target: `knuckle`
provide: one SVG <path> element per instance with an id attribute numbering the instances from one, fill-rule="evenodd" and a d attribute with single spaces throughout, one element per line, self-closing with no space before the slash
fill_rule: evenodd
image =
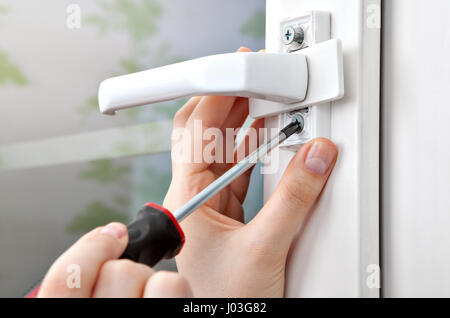
<path id="1" fill-rule="evenodd" d="M 102 251 L 103 254 L 108 255 L 115 255 L 118 249 L 117 242 L 110 240 L 100 240 L 102 239 L 95 241 L 96 246 L 95 246 L 97 251 Z"/>
<path id="2" fill-rule="evenodd" d="M 178 273 L 165 271 L 160 271 L 155 274 L 152 278 L 152 283 L 153 287 L 164 286 L 169 289 L 180 290 L 184 290 L 190 287 L 186 279 Z"/>
<path id="3" fill-rule="evenodd" d="M 129 260 L 112 260 L 107 262 L 102 266 L 101 273 L 102 276 L 112 276 L 116 277 L 119 275 L 121 276 L 132 277 L 133 275 L 136 271 L 135 267 L 136 265 L 135 263 Z"/>
<path id="4" fill-rule="evenodd" d="M 113 255 L 117 254 L 118 249 L 120 249 L 121 245 L 119 241 L 113 237 L 101 234 L 97 231 L 94 235 L 90 235 L 82 238 L 80 243 L 84 245 L 85 244 L 90 246 L 92 250 L 101 251 L 102 254 L 107 255 Z"/>
<path id="5" fill-rule="evenodd" d="M 160 271 L 153 275 L 147 282 L 145 289 L 145 293 L 146 297 L 158 297 L 156 298 L 165 297 L 192 297 L 192 292 L 189 284 L 186 279 L 177 273 L 164 271 Z"/>

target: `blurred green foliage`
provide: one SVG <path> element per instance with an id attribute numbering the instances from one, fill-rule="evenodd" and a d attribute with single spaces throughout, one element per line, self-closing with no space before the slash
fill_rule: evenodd
<path id="1" fill-rule="evenodd" d="M 72 220 L 68 225 L 66 229 L 69 232 L 73 234 L 81 233 L 85 233 L 91 230 L 96 227 L 105 225 L 110 222 L 116 222 L 127 223 L 130 221 L 130 217 L 125 213 L 119 211 L 101 202 L 96 201 L 86 206 L 86 207 L 79 215 L 75 216 Z"/>
<path id="2" fill-rule="evenodd" d="M 161 204 L 167 192 L 170 185 L 171 173 L 166 171 L 162 171 L 159 169 L 150 166 L 143 169 L 143 176 L 139 179 L 144 180 L 136 186 L 134 190 L 139 201 L 143 203 L 150 201 L 156 203 Z"/>
<path id="3" fill-rule="evenodd" d="M 186 97 L 185 99 L 181 99 L 168 103 L 157 104 L 152 106 L 152 110 L 164 116 L 164 118 L 173 118 L 176 112 L 186 103 L 188 99 Z"/>
<path id="4" fill-rule="evenodd" d="M 88 168 L 84 170 L 80 173 L 80 178 L 93 180 L 103 184 L 108 184 L 126 181 L 124 179 L 128 176 L 131 171 L 131 166 L 128 164 L 123 164 L 113 163 L 111 159 L 102 159 L 94 161 L 88 163 Z"/>
<path id="5" fill-rule="evenodd" d="M 22 86 L 28 84 L 28 81 L 24 74 L 21 71 L 18 66 L 17 66 L 11 62 L 8 56 L 4 51 L 0 51 L 0 85 L 11 83 L 16 85 L 20 85 Z M 0 4 L 0 14 L 4 14 L 7 10 L 4 5 Z"/>
<path id="6" fill-rule="evenodd" d="M 149 49 L 151 45 L 146 41 L 157 34 L 159 17 L 163 14 L 163 6 L 155 0 L 125 0 L 101 1 L 97 1 L 100 13 L 91 14 L 85 19 L 86 23 L 97 27 L 100 32 L 104 33 L 110 31 L 115 31 L 124 32 L 131 41 L 131 56 L 120 58 L 118 74 L 134 73 L 150 67 L 179 62 L 184 59 L 180 57 L 170 57 L 169 53 L 170 43 L 164 41 L 151 50 L 151 55 Z M 164 118 L 171 118 L 179 107 L 178 103 L 167 103 L 163 106 L 156 106 L 151 109 Z M 98 111 L 98 102 L 96 98 L 91 97 L 84 106 L 79 107 L 78 112 L 85 119 L 90 113 Z M 137 120 L 142 109 L 138 108 L 132 108 L 123 111 L 132 122 Z M 149 63 L 148 56 L 152 57 L 152 63 Z"/>
<path id="7" fill-rule="evenodd" d="M 7 54 L 1 51 L 0 52 L 0 85 L 4 84 L 11 83 L 22 86 L 28 84 L 28 80 L 17 66 L 12 63 L 9 59 Z"/>
<path id="8" fill-rule="evenodd" d="M 124 223 L 128 223 L 130 219 L 127 213 L 129 209 L 130 200 L 129 195 L 119 194 L 114 196 L 109 205 L 99 201 L 90 203 L 70 221 L 66 229 L 70 233 L 84 233 L 96 227 L 115 221 Z M 114 163 L 111 159 L 104 159 L 89 162 L 87 168 L 79 173 L 80 178 L 97 182 L 103 185 L 125 183 L 131 171 L 131 166 L 127 164 Z"/>
<path id="9" fill-rule="evenodd" d="M 77 108 L 77 113 L 80 115 L 84 118 L 85 118 L 94 111 L 97 112 L 99 111 L 98 101 L 98 97 L 96 96 L 92 96 L 90 97 L 89 97 L 85 105 L 82 106 Z"/>
<path id="10" fill-rule="evenodd" d="M 134 59 L 128 58 L 122 58 L 120 61 L 120 63 L 122 67 L 126 72 L 127 73 L 132 73 L 137 72 L 141 70 L 140 67 L 139 63 Z"/>
<path id="11" fill-rule="evenodd" d="M 116 195 L 114 198 L 114 203 L 119 206 L 123 208 L 125 208 L 129 206 L 130 202 L 130 198 L 124 195 Z"/>
<path id="12" fill-rule="evenodd" d="M 125 34 L 130 42 L 130 51 L 128 56 L 119 58 L 118 68 L 113 75 L 117 75 L 137 72 L 148 68 L 184 61 L 182 57 L 171 55 L 170 49 L 171 43 L 167 40 L 154 41 L 154 37 L 158 32 L 158 25 L 165 6 L 171 5 L 165 2 L 154 0 L 97 0 L 99 10 L 85 18 L 86 23 L 98 28 L 99 33 L 114 32 L 120 32 Z M 107 204 L 97 201 L 89 204 L 72 220 L 67 228 L 69 232 L 76 233 L 85 232 L 97 226 L 103 225 L 114 220 L 124 222 L 129 219 L 127 213 L 121 212 L 131 210 L 130 203 L 139 204 L 151 201 L 161 203 L 170 184 L 171 175 L 170 171 L 163 171 L 159 165 L 153 166 L 149 161 L 149 165 L 138 168 L 139 176 L 133 179 L 133 189 L 124 186 L 127 190 L 120 194 L 114 194 L 111 200 Z M 94 181 L 103 185 L 107 185 L 125 181 L 131 172 L 133 166 L 106 159 L 90 162 L 85 170 L 80 173 L 80 178 Z M 265 30 L 265 11 L 258 11 L 241 27 L 240 31 L 242 35 L 259 39 L 264 38 Z M 185 103 L 186 99 L 151 105 L 152 116 L 158 115 L 165 119 L 172 118 L 178 109 Z M 79 116 L 86 117 L 98 112 L 98 101 L 96 96 L 92 96 L 87 100 L 86 104 L 78 109 Z M 124 112 L 131 121 L 137 121 L 142 111 L 148 111 L 148 108 L 131 108 Z M 134 144 L 130 143 L 119 143 L 116 150 L 124 155 L 133 153 Z M 149 152 L 155 146 L 149 145 Z"/>
<path id="13" fill-rule="evenodd" d="M 104 32 L 110 29 L 122 31 L 126 31 L 136 43 L 141 41 L 150 36 L 155 34 L 157 30 L 156 18 L 160 16 L 162 12 L 162 7 L 154 0 L 142 0 L 138 1 L 128 0 L 122 0 L 104 1 L 98 1 L 99 6 L 103 13 L 101 14 L 94 14 L 87 17 L 85 22 L 97 25 L 100 31 Z"/>
<path id="14" fill-rule="evenodd" d="M 0 85 L 2 85 L 10 83 L 21 86 L 28 84 L 28 80 L 19 68 L 19 67 L 12 63 L 6 52 L 0 51 Z M 0 14 L 4 14 L 7 10 L 6 6 L 0 4 Z"/>
<path id="15" fill-rule="evenodd" d="M 265 12 L 263 11 L 258 11 L 241 27 L 240 31 L 242 35 L 244 35 L 252 37 L 257 39 L 262 38 L 264 38 L 265 34 Z"/>
<path id="16" fill-rule="evenodd" d="M 5 6 L 2 4 L 0 4 L 0 14 L 2 14 L 6 12 L 7 12 L 7 10 L 6 6 Z"/>

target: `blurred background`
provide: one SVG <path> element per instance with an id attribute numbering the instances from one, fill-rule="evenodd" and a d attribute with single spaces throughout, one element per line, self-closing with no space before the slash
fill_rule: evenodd
<path id="1" fill-rule="evenodd" d="M 145 202 L 151 201 L 161 204 L 171 180 L 170 141 L 167 137 L 173 116 L 186 100 L 173 101 L 119 112 L 116 116 L 107 116 L 99 114 L 96 95 L 99 83 L 106 78 L 212 54 L 233 52 L 242 45 L 257 50 L 264 48 L 265 0 L 193 0 L 81 0 L 77 1 L 53 0 L 30 1 L 0 0 L 0 297 L 21 297 L 42 278 L 51 263 L 82 234 L 97 226 L 113 221 L 128 222 Z M 259 169 L 255 169 L 245 205 L 246 220 L 250 220 L 262 205 L 262 184 Z M 159 269 L 177 270 L 173 261 L 166 261 L 158 265 Z"/>

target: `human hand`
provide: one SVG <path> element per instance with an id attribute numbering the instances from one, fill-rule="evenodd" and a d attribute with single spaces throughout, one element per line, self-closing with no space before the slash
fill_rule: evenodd
<path id="1" fill-rule="evenodd" d="M 291 161 L 276 191 L 255 218 L 247 226 L 243 222 L 243 211 L 242 204 L 246 196 L 251 170 L 244 174 L 211 199 L 181 223 L 186 237 L 185 246 L 176 259 L 179 272 L 188 277 L 196 297 L 280 297 L 284 296 L 285 268 L 288 251 L 299 226 L 303 221 L 321 192 L 336 161 L 337 149 L 331 141 L 324 139 L 317 139 L 306 144 L 297 153 Z M 248 100 L 243 98 L 210 96 L 193 98 L 175 115 L 174 128 L 185 128 L 188 133 L 183 134 L 172 148 L 180 147 L 194 149 L 194 121 L 202 120 L 202 133 L 209 128 L 220 128 L 224 136 L 226 128 L 240 128 L 248 115 Z M 189 163 L 173 160 L 173 178 L 163 205 L 172 211 L 176 210 L 232 166 L 230 163 L 202 162 Z M 257 129 L 263 127 L 263 120 L 256 120 L 252 126 Z M 246 153 L 254 150 L 247 146 Z M 202 142 L 202 151 L 206 144 Z"/>
<path id="2" fill-rule="evenodd" d="M 100 298 L 109 297 L 144 297 L 148 298 L 159 297 L 192 297 L 192 293 L 189 285 L 186 280 L 177 273 L 165 272 L 156 272 L 151 268 L 145 265 L 122 259 L 118 259 L 125 249 L 128 242 L 128 234 L 126 226 L 120 223 L 111 223 L 106 226 L 97 228 L 83 236 L 78 241 L 56 260 L 49 270 L 43 281 L 37 297 L 73 297 L 77 298 L 92 297 Z"/>

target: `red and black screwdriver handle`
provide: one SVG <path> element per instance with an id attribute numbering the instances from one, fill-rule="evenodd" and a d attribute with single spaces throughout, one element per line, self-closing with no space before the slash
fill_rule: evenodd
<path id="1" fill-rule="evenodd" d="M 184 234 L 176 219 L 170 211 L 154 203 L 147 203 L 138 213 L 133 221 L 127 226 L 129 238 L 129 242 L 125 251 L 120 258 L 125 259 L 129 259 L 152 267 L 157 264 L 160 260 L 172 258 L 180 252 L 185 240 Z M 27 298 L 36 298 L 40 288 L 41 282 L 39 282 L 24 296 Z"/>
<path id="2" fill-rule="evenodd" d="M 129 238 L 129 242 L 126 249 L 121 258 L 129 259 L 152 267 L 157 264 L 160 260 L 165 259 L 173 258 L 180 252 L 185 240 L 184 234 L 178 222 L 170 211 L 154 203 L 147 203 L 138 213 L 135 219 L 127 226 Z"/>
<path id="3" fill-rule="evenodd" d="M 127 226 L 129 238 L 129 242 L 125 251 L 120 258 L 125 259 L 129 259 L 152 267 L 157 264 L 160 260 L 172 258 L 180 252 L 185 240 L 184 234 L 176 219 L 170 211 L 154 203 L 147 203 L 138 213 L 133 221 Z M 33 298 L 37 297 L 40 287 L 40 281 L 24 296 L 27 298 Z"/>

